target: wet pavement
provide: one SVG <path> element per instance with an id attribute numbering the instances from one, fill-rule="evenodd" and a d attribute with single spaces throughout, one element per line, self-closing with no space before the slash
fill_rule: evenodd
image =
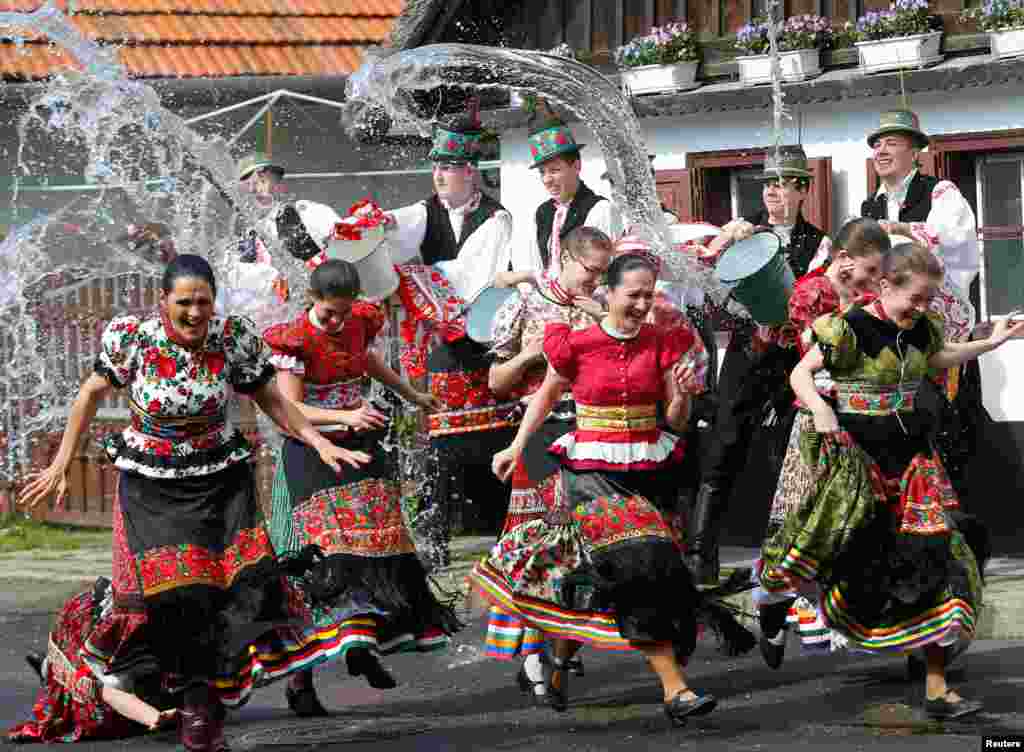
<path id="1" fill-rule="evenodd" d="M 667 750 L 671 749 L 788 750 L 794 748 L 839 750 L 925 748 L 933 751 L 979 749 L 982 733 L 1024 735 L 1024 715 L 1019 698 L 1024 679 L 1024 642 L 979 641 L 967 656 L 966 669 L 953 674 L 954 685 L 967 696 L 985 699 L 985 712 L 971 721 L 939 725 L 926 721 L 920 711 L 924 685 L 906 681 L 902 658 L 856 656 L 800 657 L 792 643 L 787 661 L 778 672 L 765 668 L 757 651 L 738 659 L 719 656 L 710 642 L 702 642 L 688 669 L 693 687 L 720 697 L 717 711 L 680 729 L 671 728 L 662 714 L 659 685 L 638 655 L 584 651 L 586 676 L 571 678 L 569 711 L 561 715 L 545 707 L 534 708 L 514 684 L 516 665 L 482 658 L 483 621 L 473 619 L 447 652 L 424 656 L 398 656 L 386 659 L 401 683 L 397 689 L 380 692 L 346 676 L 340 663 L 324 668 L 316 675 L 322 701 L 335 712 L 329 719 L 302 720 L 290 715 L 280 684 L 259 690 L 250 705 L 230 715 L 227 731 L 233 750 L 280 752 L 303 749 L 382 750 L 393 752 L 446 752 L 450 750 Z M 37 686 L 22 656 L 28 649 L 43 649 L 51 616 L 38 598 L 27 605 L 8 604 L 0 613 L 0 724 L 6 727 L 28 715 Z M 173 732 L 119 741 L 78 744 L 82 750 L 135 749 L 169 750 L 177 746 Z"/>

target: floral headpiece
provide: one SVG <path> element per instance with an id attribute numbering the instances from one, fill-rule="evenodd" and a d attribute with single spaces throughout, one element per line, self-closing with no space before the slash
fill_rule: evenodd
<path id="1" fill-rule="evenodd" d="M 645 240 L 635 235 L 625 235 L 616 242 L 613 248 L 613 257 L 629 254 L 643 257 L 654 267 L 656 276 L 660 274 L 662 263 L 661 258 L 653 252 L 649 243 Z"/>
<path id="2" fill-rule="evenodd" d="M 392 221 L 390 216 L 386 213 L 375 203 L 368 198 L 357 202 L 350 207 L 348 216 L 334 225 L 333 238 L 337 240 L 344 240 L 355 241 L 362 240 L 366 231 L 387 225 Z"/>

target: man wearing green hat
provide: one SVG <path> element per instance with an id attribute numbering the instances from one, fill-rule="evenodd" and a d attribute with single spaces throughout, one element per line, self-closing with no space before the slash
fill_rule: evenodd
<path id="1" fill-rule="evenodd" d="M 872 161 L 880 182 L 876 194 L 863 201 L 861 215 L 876 219 L 890 234 L 908 237 L 928 248 L 942 260 L 946 277 L 930 307 L 943 315 L 946 339 L 966 342 L 975 323 L 975 311 L 967 294 L 979 268 L 976 221 L 973 211 L 954 183 L 921 173 L 918 168 L 918 154 L 929 145 L 929 137 L 921 130 L 918 116 L 908 109 L 882 112 L 878 127 L 868 135 L 867 141 L 872 151 Z M 967 499 L 966 466 L 975 445 L 975 430 L 985 419 L 980 390 L 980 373 L 976 361 L 946 373 L 944 395 L 933 394 L 929 382 L 920 395 L 922 407 L 945 415 L 935 439 L 950 480 L 962 500 Z M 944 408 L 946 399 L 953 405 L 952 413 Z"/>
<path id="2" fill-rule="evenodd" d="M 576 143 L 570 130 L 561 120 L 551 118 L 533 130 L 528 137 L 532 162 L 531 169 L 537 169 L 542 183 L 550 198 L 539 206 L 535 213 L 536 233 L 531 233 L 530 264 L 533 269 L 542 270 L 552 278 L 557 278 L 560 272 L 561 242 L 574 228 L 584 226 L 595 227 L 614 240 L 618 235 L 611 202 L 606 198 L 595 193 L 580 179 L 581 166 L 580 151 L 584 146 Z"/>
<path id="3" fill-rule="evenodd" d="M 512 216 L 500 203 L 481 192 L 478 168 L 482 130 L 475 110 L 453 121 L 436 125 L 429 158 L 433 163 L 434 194 L 422 201 L 390 212 L 397 226 L 391 236 L 392 260 L 399 265 L 403 367 L 415 379 L 427 375 L 432 393 L 444 407 L 428 417 L 428 434 L 439 465 L 434 485 L 433 505 L 438 510 L 448 510 L 453 499 L 474 501 L 463 511 L 476 513 L 475 527 L 496 532 L 506 511 L 509 490 L 490 473 L 491 456 L 511 440 L 510 417 L 516 409 L 514 400 L 500 402 L 488 388 L 489 359 L 486 347 L 465 337 L 463 309 L 481 290 L 498 282 L 506 285 L 531 278 L 529 269 L 517 275 L 509 269 L 523 269 L 521 260 L 514 257 L 512 246 Z"/>
<path id="4" fill-rule="evenodd" d="M 266 205 L 273 203 L 282 189 L 285 168 L 279 163 L 263 152 L 253 152 L 240 159 L 237 166 L 238 174 L 238 179 L 245 190 L 253 194 L 259 203 Z"/>
<path id="5" fill-rule="evenodd" d="M 718 380 L 718 405 L 710 448 L 702 458 L 700 472 L 701 480 L 688 529 L 688 563 L 698 584 L 717 584 L 719 573 L 718 540 L 722 521 L 736 482 L 744 466 L 755 434 L 771 411 L 791 418 L 792 392 L 788 382 L 789 373 L 799 360 L 795 347 L 782 337 L 783 329 L 761 327 L 746 317 L 735 317 L 732 323 L 732 334 Z M 802 213 L 812 177 L 803 148 L 799 145 L 779 146 L 767 154 L 763 171 L 762 210 L 751 217 L 733 220 L 709 245 L 709 250 L 720 252 L 751 235 L 759 227 L 770 227 L 781 239 L 784 252 L 795 277 L 803 277 L 819 249 L 829 246 L 824 231 L 805 220 Z M 765 497 L 749 501 L 753 509 L 768 509 L 775 483 L 765 484 Z M 777 430 L 789 435 L 790 419 L 777 421 Z"/>
<path id="6" fill-rule="evenodd" d="M 929 138 L 921 129 L 917 115 L 908 109 L 882 112 L 878 127 L 868 135 L 867 142 L 872 151 L 872 162 L 879 179 L 879 186 L 875 194 L 862 203 L 861 214 L 879 221 L 889 234 L 908 237 L 928 247 L 942 260 L 946 270 L 946 292 L 958 300 L 944 311 L 947 338 L 957 341 L 965 340 L 974 324 L 974 312 L 965 293 L 978 272 L 979 262 L 975 214 L 955 183 L 921 173 L 918 168 L 918 154 L 929 145 Z"/>

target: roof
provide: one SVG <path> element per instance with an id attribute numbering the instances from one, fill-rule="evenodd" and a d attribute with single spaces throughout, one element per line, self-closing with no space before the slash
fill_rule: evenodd
<path id="1" fill-rule="evenodd" d="M 217 77 L 259 75 L 344 76 L 358 68 L 365 48 L 385 41 L 404 6 L 403 0 L 53 0 L 53 4 L 66 12 L 69 6 L 75 11 L 70 17 L 72 24 L 89 39 L 117 47 L 118 56 L 130 75 L 137 77 Z M 9 80 L 41 79 L 65 67 L 79 67 L 65 51 L 41 37 L 27 37 L 20 43 L 9 40 L 0 43 L 0 77 Z M 0 0 L 0 10 L 30 12 L 41 6 L 43 0 Z"/>

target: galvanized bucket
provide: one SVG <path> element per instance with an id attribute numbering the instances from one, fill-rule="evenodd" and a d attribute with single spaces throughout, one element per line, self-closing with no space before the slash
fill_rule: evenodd
<path id="1" fill-rule="evenodd" d="M 519 291 L 514 287 L 505 288 L 489 287 L 484 287 L 468 304 L 464 312 L 466 316 L 466 332 L 470 339 L 481 344 L 490 344 L 493 340 L 493 323 L 498 311 L 508 298 L 517 295 Z"/>
<path id="2" fill-rule="evenodd" d="M 788 303 L 795 281 L 795 277 L 782 251 L 780 238 L 769 229 L 754 233 L 750 238 L 734 244 L 723 252 L 716 265 L 716 274 L 722 283 L 731 288 L 730 295 L 743 305 L 757 323 L 771 326 L 783 324 L 789 320 Z"/>
<path id="3" fill-rule="evenodd" d="M 391 259 L 389 245 L 385 237 L 385 226 L 362 230 L 363 237 L 358 240 L 348 240 L 330 237 L 326 254 L 329 258 L 337 258 L 353 263 L 359 275 L 362 296 L 376 300 L 383 300 L 389 297 L 399 288 L 399 278 Z"/>

